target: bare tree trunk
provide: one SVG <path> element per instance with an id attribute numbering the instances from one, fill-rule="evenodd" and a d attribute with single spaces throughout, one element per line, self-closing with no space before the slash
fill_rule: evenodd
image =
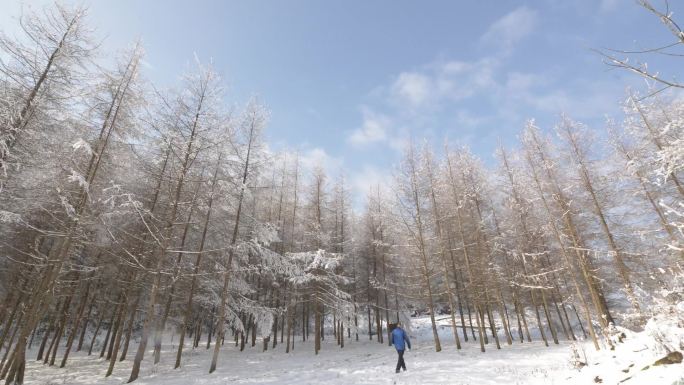
<path id="1" fill-rule="evenodd" d="M 475 280 L 466 243 L 463 227 L 463 222 L 461 214 L 461 210 L 456 188 L 452 165 L 447 150 L 447 162 L 453 201 L 457 205 L 456 210 L 457 224 L 460 236 L 461 244 L 462 249 L 471 290 L 476 287 Z M 483 324 L 481 324 L 479 314 L 476 318 L 477 327 L 480 339 L 480 348 L 481 352 L 485 352 Z M 480 314 L 479 306 L 476 301 L 473 301 L 476 313 Z M 472 321 L 470 321 L 471 329 L 472 331 Z M 468 314 L 470 319 L 470 310 Z M 473 339 L 474 337 L 474 330 L 473 332 Z"/>
<path id="2" fill-rule="evenodd" d="M 92 313 L 92 310 L 95 304 L 95 295 L 94 295 L 89 306 L 89 309 L 86 315 L 83 320 L 83 326 L 80 335 L 79 340 L 76 351 L 78 352 L 81 351 L 85 337 L 86 332 L 87 332 L 89 320 Z"/>
<path id="3" fill-rule="evenodd" d="M 441 346 L 434 314 L 435 308 L 433 298 L 426 246 L 424 235 L 424 225 L 422 217 L 421 206 L 419 195 L 417 162 L 412 143 L 408 149 L 407 159 L 408 165 L 409 191 L 412 200 L 411 204 L 415 214 L 416 229 L 414 238 L 417 243 L 417 249 L 421 263 L 421 270 L 423 277 L 423 283 L 427 291 L 426 301 L 429 307 L 434 342 L 436 352 L 441 352 Z"/>
<path id="4" fill-rule="evenodd" d="M 440 258 L 442 263 L 443 285 L 448 298 L 450 309 L 450 315 L 453 333 L 457 349 L 461 350 L 461 345 L 456 322 L 454 296 L 450 284 L 451 281 L 449 277 L 447 259 L 444 242 L 445 242 L 440 215 L 435 192 L 435 177 L 433 171 L 433 167 L 431 154 L 426 151 L 425 162 L 429 183 L 430 197 L 433 219 L 438 237 L 437 242 L 438 242 Z"/>
<path id="5" fill-rule="evenodd" d="M 591 314 L 574 272 L 573 265 L 571 261 L 560 231 L 553 219 L 550 223 L 552 227 L 554 235 L 561 248 L 561 253 L 564 259 L 566 268 L 575 288 L 575 295 L 580 301 L 593 343 L 596 350 L 600 349 L 598 341 L 592 322 Z M 596 309 L 600 316 L 602 308 L 592 281 L 589 276 L 586 265 L 581 257 L 577 260 L 588 287 Z M 531 158 L 528 153 L 527 159 L 533 174 L 536 186 L 547 214 L 552 218 L 552 213 L 544 193 L 540 182 L 536 172 L 536 168 L 533 163 Z M 578 250 L 578 256 L 581 256 L 580 252 Z M 598 318 L 603 319 L 603 317 Z"/>
<path id="6" fill-rule="evenodd" d="M 162 315 L 155 330 L 154 343 L 154 365 L 158 364 L 160 360 L 161 349 L 163 332 L 165 331 L 172 303 L 174 298 L 176 286 L 176 280 L 180 278 L 180 266 L 182 262 L 182 257 L 188 232 L 189 231 L 197 193 L 196 190 L 191 207 L 188 211 L 188 215 L 186 221 L 178 250 L 176 262 L 176 270 L 173 277 Z M 199 189 L 200 184 L 198 184 L 197 189 Z"/>
<path id="7" fill-rule="evenodd" d="M 318 290 L 314 289 L 313 299 L 314 317 L 314 350 L 317 355 L 321 348 L 321 325 L 322 327 L 321 318 L 321 313 L 322 311 L 319 298 L 318 297 Z"/>
<path id="8" fill-rule="evenodd" d="M 121 337 L 123 333 L 123 317 L 126 306 L 122 302 L 121 308 L 117 317 L 115 332 L 115 337 L 110 345 L 110 350 L 108 354 L 109 364 L 105 377 L 109 377 L 112 373 L 117 360 L 119 347 L 121 342 Z"/>
<path id="9" fill-rule="evenodd" d="M 88 355 L 90 356 L 92 353 L 93 348 L 99 331 L 101 327 L 104 320 L 105 314 L 104 310 L 100 311 L 98 312 L 100 312 L 100 316 L 96 326 L 96 328 L 93 334 L 89 348 Z"/>
<path id="10" fill-rule="evenodd" d="M 100 354 L 100 358 L 104 357 L 105 352 L 108 346 L 111 339 L 111 335 L 115 327 L 115 321 L 120 308 L 122 305 L 122 296 L 123 295 L 119 294 L 117 301 L 116 307 L 114 309 L 112 313 L 108 324 L 108 328 Z"/>
<path id="11" fill-rule="evenodd" d="M 155 314 L 155 307 L 161 284 L 161 270 L 163 266 L 165 256 L 172 239 L 173 229 L 177 214 L 182 191 L 185 183 L 185 179 L 191 164 L 191 157 L 197 134 L 200 116 L 203 110 L 206 94 L 208 90 L 210 79 L 209 75 L 203 74 L 199 84 L 198 99 L 188 142 L 183 154 L 183 158 L 174 196 L 172 200 L 172 206 L 166 227 L 164 236 L 154 270 L 154 277 L 148 300 L 148 306 L 143 324 L 141 339 L 136 354 L 128 383 L 135 381 L 138 377 L 142 360 L 143 360 L 150 332 L 150 325 Z"/>
<path id="12" fill-rule="evenodd" d="M 89 280 L 82 296 L 82 302 L 77 312 L 74 320 L 72 326 L 71 332 L 70 332 L 66 346 L 64 355 L 60 365 L 61 369 L 65 366 L 70 352 L 84 312 L 87 303 L 89 299 L 89 294 L 91 282 Z"/>
<path id="13" fill-rule="evenodd" d="M 250 157 L 255 138 L 255 123 L 253 120 L 250 129 L 246 158 L 242 174 L 242 182 L 239 195 L 235 218 L 228 259 L 223 274 L 223 286 L 221 292 L 220 306 L 219 309 L 217 331 L 217 340 L 224 337 L 224 326 L 226 311 L 226 303 L 228 286 L 231 272 L 234 253 L 234 248 L 237 242 L 240 219 L 241 215 L 246 183 L 249 175 Z M 213 354 L 209 373 L 215 372 L 220 346 L 220 344 L 216 343 Z"/>
<path id="14" fill-rule="evenodd" d="M 609 247 L 612 251 L 617 270 L 623 282 L 623 287 L 632 306 L 639 317 L 642 317 L 641 310 L 637 299 L 633 289 L 629 270 L 624 261 L 622 253 L 616 243 L 614 236 L 609 227 L 602 207 L 596 195 L 595 189 L 591 181 L 585 162 L 584 158 L 574 135 L 570 124 L 566 123 L 560 126 L 565 134 L 565 138 L 570 146 L 576 162 L 578 164 L 582 182 L 586 190 L 589 194 L 596 214 L 599 219 L 602 229 L 607 239 Z"/>
<path id="15" fill-rule="evenodd" d="M 217 182 L 219 169 L 221 161 L 221 156 L 219 156 L 212 179 L 210 195 L 209 197 L 207 213 L 205 217 L 198 253 L 195 262 L 193 270 L 186 308 L 184 315 L 183 322 L 180 328 L 179 344 L 174 368 L 180 367 L 183 347 L 184 343 L 185 332 L 188 326 L 193 306 L 193 299 L 201 262 L 202 254 L 203 253 L 211 215 L 214 197 L 215 186 Z"/>

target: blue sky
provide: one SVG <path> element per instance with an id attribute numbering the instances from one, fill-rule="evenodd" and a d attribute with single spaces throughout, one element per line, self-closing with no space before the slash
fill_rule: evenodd
<path id="1" fill-rule="evenodd" d="M 271 109 L 271 119 L 267 135 L 272 147 L 299 149 L 308 164 L 322 164 L 334 173 L 343 168 L 356 193 L 386 178 L 401 153 L 400 148 L 410 135 L 415 139 L 427 138 L 440 147 L 446 138 L 451 144 L 469 144 L 475 153 L 490 163 L 499 138 L 504 144 L 515 145 L 516 136 L 527 118 L 535 118 L 542 127 L 549 129 L 561 111 L 600 130 L 606 114 L 617 115 L 627 86 L 643 87 L 643 81 L 623 71 L 610 70 L 591 49 L 603 47 L 631 49 L 672 42 L 672 38 L 658 20 L 630 0 L 448 1 L 321 1 L 306 0 L 178 1 L 94 0 L 89 3 L 91 23 L 103 38 L 105 52 L 113 52 L 142 37 L 147 54 L 147 77 L 160 87 L 171 85 L 192 65 L 194 53 L 204 62 L 211 60 L 228 85 L 228 100 L 239 104 L 254 94 Z M 47 2 L 0 0 L 0 28 L 11 33 L 21 8 L 39 7 Z M 667 74 L 677 75 L 677 58 L 650 66 Z M 684 7 L 680 1 L 670 1 L 676 16 Z"/>

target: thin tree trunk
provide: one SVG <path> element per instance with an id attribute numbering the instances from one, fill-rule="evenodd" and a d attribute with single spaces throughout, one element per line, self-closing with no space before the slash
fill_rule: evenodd
<path id="1" fill-rule="evenodd" d="M 229 256 L 223 275 L 223 287 L 222 287 L 217 329 L 217 338 L 224 338 L 224 327 L 226 308 L 227 293 L 234 253 L 234 247 L 237 242 L 239 226 L 246 183 L 249 174 L 250 158 L 255 132 L 254 121 L 250 126 L 249 140 L 247 148 L 247 152 L 242 175 L 242 182 L 239 195 L 230 247 Z M 220 346 L 220 344 L 216 343 L 214 350 L 210 367 L 209 373 L 215 372 Z"/>
<path id="2" fill-rule="evenodd" d="M 69 335 L 68 340 L 66 346 L 64 355 L 59 368 L 63 368 L 65 366 L 70 352 L 84 312 L 87 303 L 89 299 L 89 294 L 91 282 L 89 281 L 86 285 L 85 291 L 82 295 L 82 302 L 77 312 L 74 320 L 72 326 L 71 332 Z"/>
<path id="3" fill-rule="evenodd" d="M 92 353 L 93 348 L 99 331 L 101 327 L 104 320 L 105 312 L 101 310 L 99 319 L 92 337 L 91 342 L 89 348 L 88 355 L 90 356 Z"/>
<path id="4" fill-rule="evenodd" d="M 592 322 L 591 314 L 588 306 L 580 288 L 579 283 L 575 275 L 573 267 L 567 250 L 559 229 L 553 219 L 550 223 L 552 227 L 554 235 L 561 248 L 561 254 L 563 257 L 568 273 L 572 280 L 576 296 L 580 301 L 593 343 L 596 350 L 600 349 L 597 337 Z M 601 315 L 603 309 L 594 285 L 594 281 L 589 277 L 589 273 L 585 262 L 580 251 L 577 249 L 578 261 L 581 271 L 591 295 L 595 307 L 599 315 L 599 320 L 605 320 Z M 546 198 L 537 174 L 535 166 L 528 151 L 526 158 L 532 172 L 536 187 L 546 212 L 549 217 L 553 217 L 551 210 Z M 564 215 L 567 225 L 569 221 L 569 212 Z M 572 239 L 577 244 L 576 240 L 573 235 Z"/>

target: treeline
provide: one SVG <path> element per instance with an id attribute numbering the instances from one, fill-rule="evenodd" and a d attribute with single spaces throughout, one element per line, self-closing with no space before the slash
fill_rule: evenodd
<path id="1" fill-rule="evenodd" d="M 221 79 L 212 69 L 199 63 L 172 89 L 159 91 L 142 78 L 143 49 L 138 45 L 120 55 L 111 69 L 94 61 L 98 51 L 82 10 L 57 6 L 21 19 L 22 37 L 0 36 L 0 232 L 0 376 L 8 384 L 22 384 L 29 351 L 45 364 L 67 366 L 71 352 L 84 350 L 104 357 L 109 377 L 119 361 L 132 360 L 130 382 L 136 380 L 144 363 L 181 366 L 187 349 L 213 348 L 208 372 L 216 370 L 222 345 L 268 349 L 283 343 L 287 353 L 312 336 L 314 353 L 318 353 L 326 336 L 340 346 L 364 337 L 386 343 L 387 325 L 402 318 L 408 308 L 429 310 L 436 350 L 442 349 L 435 312 L 446 309 L 456 346 L 471 340 L 481 345 L 530 341 L 538 334 L 544 342 L 591 337 L 597 349 L 609 345 L 611 323 L 639 327 L 654 310 L 653 299 L 658 289 L 671 288 L 675 274 L 681 274 L 683 233 L 684 102 L 630 97 L 625 106 L 625 119 L 599 134 L 564 116 L 555 128 L 556 140 L 530 122 L 523 131 L 519 148 L 498 150 L 499 165 L 487 167 L 465 148 L 408 145 L 392 186 L 372 189 L 362 212 L 355 212 L 344 176 L 331 178 L 320 166 L 308 170 L 296 151 L 272 152 L 262 137 L 269 117 L 267 109 L 254 99 L 236 107 L 227 102 Z M 171 332 L 178 337 L 174 362 L 162 362 L 161 351 Z"/>

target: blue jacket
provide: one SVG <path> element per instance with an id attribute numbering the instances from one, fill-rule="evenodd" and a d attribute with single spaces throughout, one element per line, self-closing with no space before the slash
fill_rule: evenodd
<path id="1" fill-rule="evenodd" d="M 399 327 L 396 327 L 391 334 L 391 343 L 395 346 L 396 350 L 401 351 L 405 350 L 405 343 L 411 350 L 411 346 L 409 338 L 405 331 Z"/>

